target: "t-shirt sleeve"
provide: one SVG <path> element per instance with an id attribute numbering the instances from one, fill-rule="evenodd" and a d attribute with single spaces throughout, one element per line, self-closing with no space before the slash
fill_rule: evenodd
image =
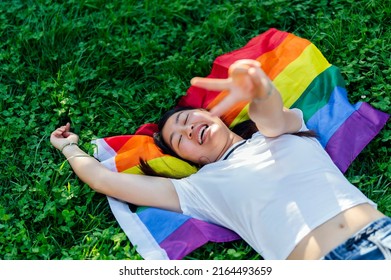
<path id="1" fill-rule="evenodd" d="M 289 109 L 299 116 L 302 122 L 301 128 L 300 128 L 298 132 L 308 131 L 308 129 L 304 121 L 303 114 L 303 113 L 300 109 L 296 108 L 291 108 L 293 109 Z"/>
<path id="2" fill-rule="evenodd" d="M 195 188 L 188 178 L 183 178 L 181 179 L 170 179 L 173 184 L 178 196 L 181 210 L 183 214 L 202 220 L 209 222 L 215 222 L 213 218 L 215 214 L 213 212 L 210 207 L 212 203 L 208 198 L 202 191 L 202 187 Z"/>
<path id="3" fill-rule="evenodd" d="M 183 179 L 170 179 L 172 183 L 173 184 L 179 199 L 180 207 L 183 213 L 183 214 L 188 215 L 189 213 L 187 208 L 186 199 L 186 193 L 184 189 L 185 187 L 189 188 Z"/>
<path id="4" fill-rule="evenodd" d="M 204 216 L 204 212 L 207 211 L 207 204 L 203 205 L 205 201 L 198 199 L 200 198 L 200 194 L 189 181 L 186 177 L 182 179 L 170 179 L 173 184 L 178 196 L 181 210 L 183 214 L 187 215 L 203 220 L 208 219 Z"/>

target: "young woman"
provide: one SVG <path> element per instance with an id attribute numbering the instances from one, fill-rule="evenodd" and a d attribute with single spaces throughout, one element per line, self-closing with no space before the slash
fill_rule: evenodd
<path id="1" fill-rule="evenodd" d="M 228 79 L 193 78 L 192 85 L 212 90 L 229 90 L 229 95 L 211 111 L 192 109 L 175 111 L 164 117 L 159 134 L 163 146 L 177 156 L 202 166 L 197 173 L 183 179 L 172 179 L 154 176 L 124 174 L 112 172 L 77 147 L 78 136 L 72 133 L 68 124 L 57 129 L 51 134 L 51 143 L 64 154 L 78 176 L 93 189 L 104 194 L 138 205 L 152 206 L 179 212 L 229 228 L 236 232 L 261 255 L 266 259 L 391 259 L 391 219 L 377 210 L 375 204 L 349 183 L 314 137 L 298 137 L 297 132 L 307 132 L 300 109 L 284 109 L 280 94 L 262 70 L 258 62 L 251 60 L 241 60 L 231 65 Z M 249 114 L 258 131 L 247 140 L 231 131 L 218 117 L 235 103 L 244 100 L 250 101 Z"/>

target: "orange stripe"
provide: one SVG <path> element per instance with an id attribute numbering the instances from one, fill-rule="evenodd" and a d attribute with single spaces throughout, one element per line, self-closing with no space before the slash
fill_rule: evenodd
<path id="1" fill-rule="evenodd" d="M 223 90 L 225 91 L 220 92 L 208 105 L 206 109 L 208 109 L 208 110 L 212 108 L 216 105 L 228 95 L 228 90 Z"/>
<path id="2" fill-rule="evenodd" d="M 146 136 L 138 135 L 133 137 L 123 145 L 123 146 L 118 152 L 115 158 L 116 166 L 119 172 L 121 172 L 139 164 L 140 155 L 144 160 L 149 160 L 163 155 L 157 147 L 154 142 L 152 137 Z"/>
<path id="3" fill-rule="evenodd" d="M 243 101 L 236 104 L 222 115 L 221 118 L 224 123 L 230 125 L 238 115 L 248 103 L 247 101 Z M 228 91 L 224 90 L 213 100 L 209 103 L 206 109 L 209 110 L 219 103 L 222 100 L 228 95 Z"/>
<path id="4" fill-rule="evenodd" d="M 221 116 L 222 121 L 229 126 L 231 126 L 232 123 L 241 112 L 243 109 L 248 103 L 248 101 L 243 101 L 238 103 L 226 112 Z"/>
<path id="5" fill-rule="evenodd" d="M 285 68 L 288 65 L 301 55 L 304 50 L 311 42 L 305 39 L 296 36 L 290 33 L 279 46 L 273 50 L 260 56 L 257 60 L 261 63 L 263 71 L 269 76 L 271 80 L 274 80 Z"/>

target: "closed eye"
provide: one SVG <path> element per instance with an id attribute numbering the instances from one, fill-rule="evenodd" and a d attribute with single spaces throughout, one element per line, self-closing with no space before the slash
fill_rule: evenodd
<path id="1" fill-rule="evenodd" d="M 187 114 L 185 120 L 184 121 L 184 125 L 186 125 L 189 117 L 189 114 Z M 178 149 L 180 144 L 181 143 L 182 137 L 182 135 L 180 135 L 178 142 Z"/>
<path id="2" fill-rule="evenodd" d="M 186 117 L 185 117 L 183 125 L 186 125 L 189 117 L 189 114 L 186 114 Z M 178 149 L 179 147 L 179 146 L 182 140 L 182 133 L 179 137 L 177 145 Z M 178 120 L 179 118 L 182 114 L 182 112 L 177 116 Z"/>
<path id="3" fill-rule="evenodd" d="M 178 142 L 178 149 L 180 144 L 181 143 L 182 137 L 182 135 L 180 135 Z"/>

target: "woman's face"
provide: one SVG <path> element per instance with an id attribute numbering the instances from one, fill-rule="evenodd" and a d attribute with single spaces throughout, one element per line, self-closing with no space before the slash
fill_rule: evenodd
<path id="1" fill-rule="evenodd" d="M 162 136 L 165 143 L 182 158 L 198 164 L 205 164 L 214 162 L 220 158 L 231 145 L 241 138 L 230 131 L 228 127 L 222 122 L 220 118 L 213 116 L 206 110 L 195 109 L 193 110 L 187 110 L 178 112 L 169 117 L 162 130 Z"/>

